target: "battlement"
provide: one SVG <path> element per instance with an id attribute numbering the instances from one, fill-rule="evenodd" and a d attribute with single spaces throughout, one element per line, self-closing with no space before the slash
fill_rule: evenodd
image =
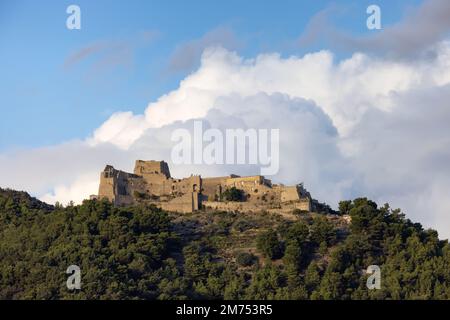
<path id="1" fill-rule="evenodd" d="M 168 164 L 164 161 L 149 161 L 137 160 L 135 164 L 134 173 L 129 173 L 116 169 L 108 164 L 101 173 L 98 199 L 107 198 L 117 206 L 134 204 L 142 202 L 152 203 L 165 210 L 181 212 L 190 212 L 198 210 L 203 206 L 217 208 L 224 210 L 262 210 L 285 207 L 289 209 L 299 209 L 307 211 L 311 211 L 313 207 L 313 202 L 308 192 L 304 189 L 302 184 L 294 186 L 273 185 L 271 181 L 260 175 L 243 177 L 234 175 L 219 177 L 203 178 L 199 175 L 192 175 L 186 178 L 178 179 L 171 177 Z M 240 190 L 242 198 L 239 203 L 228 201 L 225 196 L 227 191 L 233 188 Z"/>
<path id="2" fill-rule="evenodd" d="M 135 165 L 134 173 L 137 175 L 163 175 L 167 178 L 171 178 L 170 171 L 168 165 L 165 161 L 159 161 L 149 160 L 151 161 L 136 160 Z"/>

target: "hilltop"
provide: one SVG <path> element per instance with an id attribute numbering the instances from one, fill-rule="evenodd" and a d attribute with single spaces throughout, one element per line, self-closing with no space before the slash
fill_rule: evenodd
<path id="1" fill-rule="evenodd" d="M 218 210 L 231 211 L 252 212 L 264 210 L 289 213 L 294 209 L 312 212 L 327 210 L 331 212 L 331 208 L 313 199 L 302 183 L 292 186 L 287 186 L 275 183 L 261 175 L 243 177 L 233 174 L 220 177 L 204 177 L 197 175 L 179 179 L 171 176 L 168 164 L 164 161 L 149 160 L 151 161 L 136 160 L 134 172 L 130 173 L 115 169 L 112 165 L 107 165 L 100 175 L 99 191 L 97 195 L 92 195 L 90 199 L 108 199 L 117 206 L 131 205 L 139 203 L 152 204 L 165 210 L 186 213 L 194 212 L 204 208 L 210 208 Z"/>
<path id="2" fill-rule="evenodd" d="M 411 222 L 398 210 L 392 210 L 387 205 L 380 207 L 370 200 L 363 198 L 341 202 L 339 215 L 314 212 L 294 211 L 289 215 L 268 212 L 252 213 L 227 212 L 207 209 L 185 214 L 165 211 L 153 205 L 139 204 L 132 206 L 117 207 L 107 200 L 87 200 L 80 206 L 49 206 L 23 193 L 10 190 L 0 190 L 0 299 L 349 299 L 450 299 L 450 244 L 438 238 L 437 232 L 423 229 L 420 224 Z M 71 264 L 79 265 L 82 273 L 82 287 L 80 291 L 69 291 L 66 287 L 66 269 Z M 380 290 L 367 290 L 365 268 L 374 264 L 380 266 L 382 273 L 382 285 Z"/>

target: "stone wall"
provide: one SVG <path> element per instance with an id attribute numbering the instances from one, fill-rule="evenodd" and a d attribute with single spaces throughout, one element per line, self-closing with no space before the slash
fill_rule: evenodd
<path id="1" fill-rule="evenodd" d="M 300 198 L 299 192 L 297 187 L 295 186 L 287 186 L 289 187 L 284 186 L 282 187 L 281 188 L 281 202 L 286 202 L 299 200 Z"/>
<path id="2" fill-rule="evenodd" d="M 310 195 L 301 185 L 294 186 L 272 185 L 271 181 L 259 175 L 244 177 L 233 175 L 223 177 L 207 178 L 202 178 L 198 175 L 194 175 L 181 179 L 172 178 L 167 163 L 163 161 L 147 161 L 137 160 L 135 165 L 134 174 L 118 170 L 109 165 L 105 169 L 101 174 L 98 198 L 107 198 L 116 205 L 128 205 L 140 202 L 153 203 L 167 211 L 191 212 L 199 209 L 203 206 L 219 210 L 252 211 L 281 208 L 288 210 L 298 209 L 308 211 L 314 209 Z M 243 202 L 221 201 L 223 192 L 233 187 L 243 190 Z"/>
<path id="3" fill-rule="evenodd" d="M 201 188 L 201 180 L 200 176 L 193 176 L 181 179 L 175 179 L 170 176 L 169 168 L 167 163 L 163 161 L 147 161 L 137 160 L 135 167 L 134 174 L 141 176 L 147 184 L 147 193 L 156 196 L 160 196 L 177 195 L 194 192 L 199 192 Z"/>
<path id="4" fill-rule="evenodd" d="M 115 185 L 115 170 L 114 168 L 110 166 L 106 166 L 105 170 L 100 174 L 100 179 L 99 192 L 98 194 L 100 199 L 102 198 L 106 198 L 111 201 L 114 201 L 116 192 Z"/>
<path id="5" fill-rule="evenodd" d="M 151 161 L 136 160 L 135 165 L 134 174 L 142 176 L 155 174 L 158 175 L 163 175 L 167 179 L 171 177 L 170 172 L 168 165 L 165 161 L 155 161 L 151 160 Z"/>
<path id="6" fill-rule="evenodd" d="M 203 208 L 210 209 L 226 211 L 258 211 L 262 209 L 262 207 L 252 203 L 246 202 L 229 202 L 209 201 L 205 201 L 201 203 Z"/>
<path id="7" fill-rule="evenodd" d="M 199 210 L 199 192 L 192 192 L 183 195 L 183 196 L 175 198 L 167 202 L 163 202 L 155 203 L 157 206 L 164 210 L 185 213 L 187 213 Z"/>
<path id="8" fill-rule="evenodd" d="M 183 193 L 200 192 L 202 187 L 202 181 L 201 177 L 197 175 L 194 175 L 187 178 L 181 179 L 171 179 L 172 186 L 171 187 L 171 192 L 178 193 Z"/>
<path id="9" fill-rule="evenodd" d="M 134 192 L 146 193 L 145 185 L 145 181 L 139 176 L 115 169 L 111 166 L 108 165 L 102 173 L 100 177 L 99 194 L 99 198 L 106 198 L 111 201 L 116 205 L 126 205 L 134 203 Z"/>
<path id="10" fill-rule="evenodd" d="M 297 209 L 304 211 L 312 211 L 311 202 L 312 201 L 308 198 L 302 198 L 295 201 L 293 201 L 286 203 L 282 203 L 281 207 L 284 208 L 288 208 L 292 210 Z"/>
<path id="11" fill-rule="evenodd" d="M 202 178 L 202 194 L 206 196 L 209 201 L 214 201 L 220 199 L 220 194 L 225 190 L 224 186 L 226 185 L 226 181 L 228 177 L 214 177 L 212 178 Z"/>

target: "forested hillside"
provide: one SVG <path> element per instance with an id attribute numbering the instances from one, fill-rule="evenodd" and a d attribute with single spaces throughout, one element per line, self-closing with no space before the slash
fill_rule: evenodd
<path id="1" fill-rule="evenodd" d="M 439 240 L 437 232 L 423 229 L 421 225 L 410 221 L 398 210 L 392 210 L 386 205 L 380 208 L 373 202 L 364 198 L 341 202 L 339 215 L 313 214 L 298 212 L 292 218 L 266 213 L 230 213 L 205 211 L 184 215 L 164 212 L 154 207 L 141 206 L 116 208 L 106 201 L 86 201 L 80 206 L 50 206 L 30 197 L 26 193 L 0 189 L 0 299 L 450 299 L 450 246 L 447 241 Z M 81 290 L 69 291 L 66 286 L 68 265 L 77 265 L 81 268 L 82 284 Z M 368 290 L 366 286 L 367 275 L 365 271 L 369 265 L 379 265 L 381 269 L 381 290 Z"/>

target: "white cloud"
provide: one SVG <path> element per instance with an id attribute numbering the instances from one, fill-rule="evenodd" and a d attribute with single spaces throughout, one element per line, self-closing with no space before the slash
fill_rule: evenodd
<path id="1" fill-rule="evenodd" d="M 308 54 L 303 57 L 291 57 L 283 60 L 278 54 L 262 54 L 253 59 L 245 60 L 234 53 L 221 48 L 210 48 L 204 52 L 200 68 L 181 82 L 179 88 L 163 96 L 147 107 L 145 114 L 146 120 L 151 127 L 159 127 L 177 120 L 186 120 L 204 116 L 217 98 L 234 93 L 244 96 L 248 96 L 263 92 L 270 94 L 280 92 L 290 96 L 314 100 L 331 118 L 340 133 L 345 135 L 367 110 L 373 107 L 386 110 L 392 107 L 390 95 L 396 92 L 402 92 L 425 86 L 441 85 L 450 81 L 449 44 L 445 43 L 441 46 L 438 58 L 434 61 L 401 62 L 372 58 L 362 54 L 357 54 L 337 64 L 333 63 L 332 52 L 324 51 Z M 137 135 L 128 135 L 127 139 L 122 138 L 116 143 L 123 145 L 126 139 L 131 144 Z M 115 115 L 110 119 L 111 127 L 115 127 L 117 119 Z M 107 121 L 103 126 L 110 126 Z M 128 131 L 127 127 L 122 131 Z"/>
<path id="2" fill-rule="evenodd" d="M 304 181 L 306 186 L 318 199 L 335 205 L 339 199 L 366 196 L 381 202 L 389 201 L 393 207 L 402 207 L 408 216 L 436 229 L 445 237 L 450 237 L 449 205 L 443 197 L 450 188 L 450 156 L 449 123 L 450 44 L 439 43 L 436 59 L 398 61 L 358 54 L 336 63 L 331 52 L 323 51 L 299 57 L 282 58 L 277 54 L 262 54 L 252 59 L 244 59 L 224 49 L 212 48 L 205 51 L 199 69 L 181 81 L 179 88 L 150 103 L 144 115 L 134 115 L 130 112 L 116 113 L 98 129 L 87 141 L 0 156 L 0 174 L 3 184 L 12 187 L 18 186 L 50 200 L 80 199 L 89 195 L 95 183 L 83 175 L 100 171 L 107 162 L 123 169 L 131 171 L 135 159 L 170 159 L 171 131 L 181 126 L 189 128 L 193 119 L 201 118 L 214 127 L 280 128 L 281 147 L 280 151 L 281 171 L 272 180 L 290 183 Z M 179 176 L 197 172 L 210 175 L 234 172 L 243 174 L 255 172 L 253 167 L 183 167 L 171 166 L 173 176 Z"/>
<path id="3" fill-rule="evenodd" d="M 135 115 L 131 112 L 117 112 L 112 115 L 109 120 L 102 124 L 99 128 L 94 131 L 93 137 L 88 139 L 87 141 L 92 147 L 102 143 L 111 143 L 122 149 L 126 149 L 137 139 L 138 139 L 149 126 L 142 115 Z"/>
<path id="4" fill-rule="evenodd" d="M 91 194 L 95 195 L 98 193 L 99 181 L 99 173 L 92 173 L 90 174 L 82 174 L 81 176 L 77 177 L 75 181 L 68 186 L 64 185 L 57 185 L 52 192 L 47 193 L 42 196 L 41 200 L 48 203 L 54 204 L 58 202 L 66 206 L 71 200 L 75 203 L 80 203 L 87 198 L 86 195 Z"/>

